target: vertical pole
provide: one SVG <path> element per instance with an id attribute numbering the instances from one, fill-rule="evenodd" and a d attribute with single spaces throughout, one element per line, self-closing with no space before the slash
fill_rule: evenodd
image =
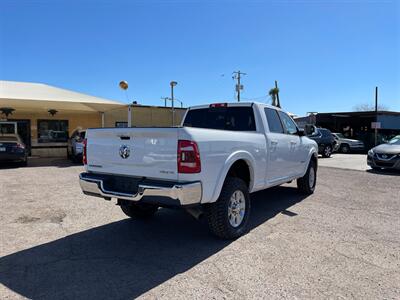
<path id="1" fill-rule="evenodd" d="M 237 88 L 237 93 L 238 91 L 237 98 L 238 102 L 240 102 L 240 78 L 241 80 L 240 76 L 241 74 L 239 69 L 238 74 L 238 78 L 237 76 L 238 81 Z"/>
<path id="2" fill-rule="evenodd" d="M 375 147 L 377 144 L 378 130 L 377 126 L 378 118 L 378 87 L 376 87 L 375 90 L 375 120 L 376 124 L 375 129 Z"/>
<path id="3" fill-rule="evenodd" d="M 128 127 L 132 127 L 132 119 L 131 108 L 131 104 L 129 104 L 128 107 Z"/>
<path id="4" fill-rule="evenodd" d="M 176 125 L 175 124 L 175 112 L 174 97 L 174 87 L 175 86 L 171 85 L 171 94 L 172 110 L 172 126 Z"/>
<path id="5" fill-rule="evenodd" d="M 278 92 L 276 94 L 277 103 L 277 107 L 280 108 L 281 108 L 279 97 L 279 92 Z M 278 86 L 276 79 L 275 81 L 275 87 L 277 91 L 278 91 Z"/>
<path id="6" fill-rule="evenodd" d="M 103 112 L 101 112 L 101 118 L 102 128 L 106 127 L 105 126 L 105 113 Z"/>

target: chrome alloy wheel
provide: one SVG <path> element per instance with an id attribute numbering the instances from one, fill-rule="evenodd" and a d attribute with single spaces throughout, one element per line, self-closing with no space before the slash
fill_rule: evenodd
<path id="1" fill-rule="evenodd" d="M 326 156 L 330 156 L 331 154 L 331 147 L 330 146 L 326 146 L 324 150 L 325 157 Z"/>
<path id="2" fill-rule="evenodd" d="M 228 216 L 231 227 L 239 227 L 243 220 L 244 219 L 246 206 L 245 201 L 245 197 L 242 191 L 238 190 L 232 194 L 232 195 L 229 202 L 228 209 Z"/>

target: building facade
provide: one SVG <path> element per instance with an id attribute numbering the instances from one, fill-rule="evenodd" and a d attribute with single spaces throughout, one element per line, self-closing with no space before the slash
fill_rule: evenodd
<path id="1" fill-rule="evenodd" d="M 368 149 L 373 147 L 375 144 L 375 125 L 377 124 L 379 128 L 377 130 L 377 143 L 379 144 L 387 141 L 394 136 L 400 134 L 400 112 L 390 111 L 363 111 L 359 112 L 344 112 L 318 113 L 307 116 L 308 117 L 295 118 L 296 123 L 301 127 L 303 127 L 307 124 L 311 124 L 328 129 L 333 132 L 343 133 L 347 137 L 362 140 Z"/>
<path id="2" fill-rule="evenodd" d="M 111 127 L 128 127 L 129 122 L 134 126 L 170 126 L 174 123 L 171 115 L 175 116 L 174 125 L 179 124 L 186 110 L 184 109 L 176 108 L 173 115 L 171 108 L 163 107 L 134 105 L 130 106 L 119 102 L 87 95 L 43 84 L 7 81 L 0 81 L 0 123 L 16 122 L 19 134 L 33 156 L 46 157 L 67 157 L 67 139 L 77 130 L 83 130 L 88 128 Z"/>

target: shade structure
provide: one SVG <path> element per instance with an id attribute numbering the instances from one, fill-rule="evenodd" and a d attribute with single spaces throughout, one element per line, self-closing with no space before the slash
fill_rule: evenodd
<path id="1" fill-rule="evenodd" d="M 75 112 L 77 113 L 98 112 L 104 112 L 125 106 L 125 104 L 115 101 L 92 96 L 39 83 L 20 82 L 10 81 L 0 81 L 0 107 L 11 107 L 21 112 L 27 111 L 44 110 L 52 109 Z"/>

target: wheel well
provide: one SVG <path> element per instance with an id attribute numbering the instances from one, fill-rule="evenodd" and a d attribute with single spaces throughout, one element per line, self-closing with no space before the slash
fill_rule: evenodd
<path id="1" fill-rule="evenodd" d="M 248 164 L 243 160 L 238 160 L 231 166 L 227 174 L 227 177 L 236 177 L 242 179 L 246 184 L 248 188 L 250 185 L 251 176 L 250 175 L 250 170 Z"/>

